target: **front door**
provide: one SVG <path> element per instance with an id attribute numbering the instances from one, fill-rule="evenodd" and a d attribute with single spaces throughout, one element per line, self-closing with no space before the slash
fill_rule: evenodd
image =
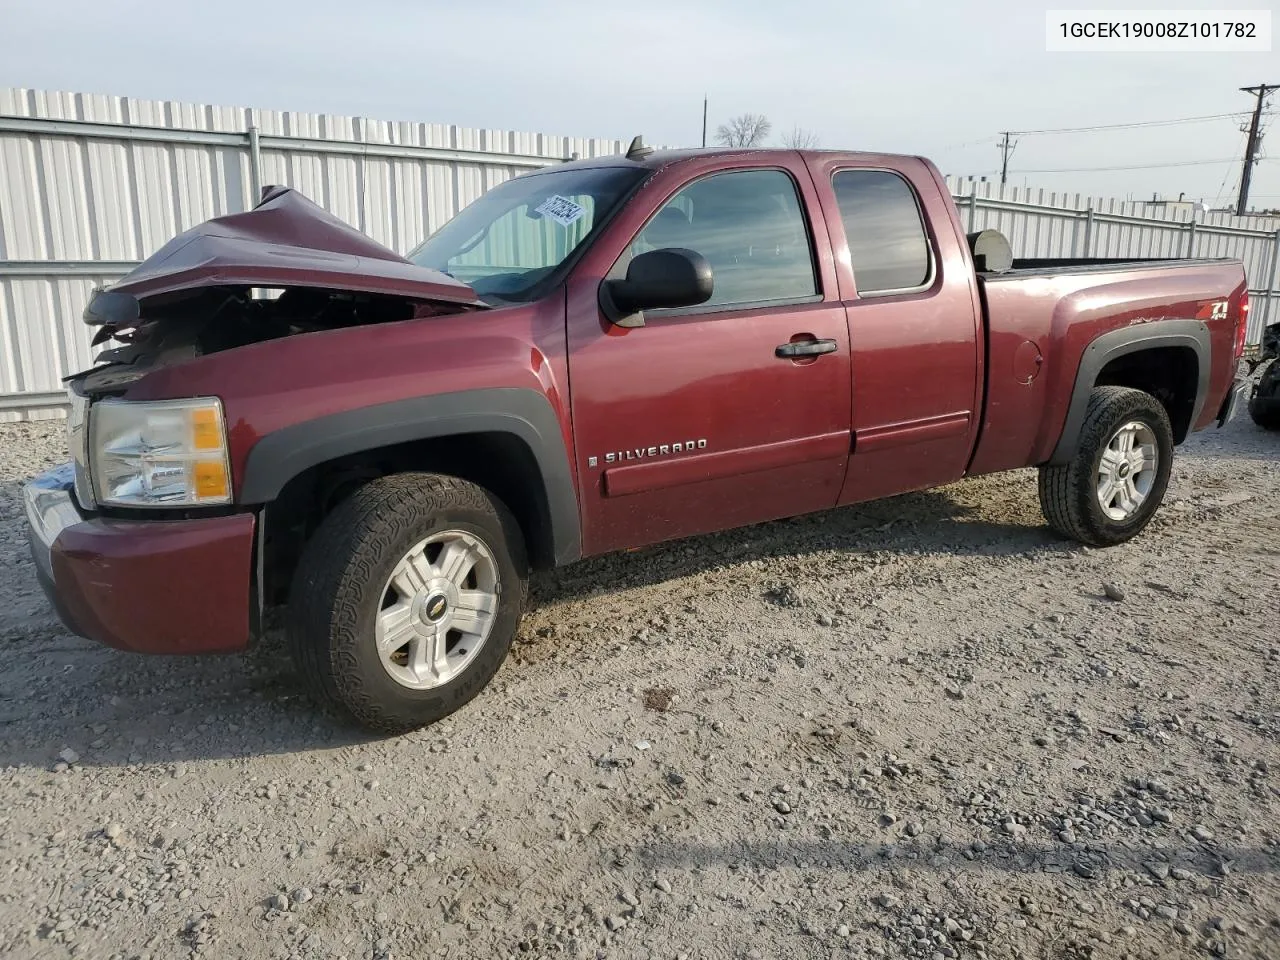
<path id="1" fill-rule="evenodd" d="M 836 504 L 850 449 L 851 376 L 847 325 L 829 257 L 816 257 L 809 212 L 818 209 L 811 178 L 798 156 L 783 165 L 700 172 L 706 161 L 690 161 L 658 174 L 644 190 L 665 198 L 642 225 L 624 216 L 575 271 L 567 302 L 572 413 L 586 553 L 598 553 L 828 508 Z M 631 257 L 648 249 L 691 248 L 710 260 L 715 290 L 709 302 L 696 307 L 647 312 L 643 328 L 613 327 L 598 309 L 598 287 L 603 278 L 624 276 Z"/>

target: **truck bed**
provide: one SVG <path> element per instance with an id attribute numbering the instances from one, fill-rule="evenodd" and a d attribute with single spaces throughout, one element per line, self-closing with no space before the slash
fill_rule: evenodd
<path id="1" fill-rule="evenodd" d="M 979 440 L 967 473 L 971 475 L 1048 462 L 1062 434 L 1077 375 L 1088 346 L 1104 334 L 1156 321 L 1182 319 L 1207 329 L 1214 356 L 1232 356 L 1234 323 L 1225 311 L 1244 292 L 1245 278 L 1242 263 L 1229 259 L 1016 259 L 1008 272 L 978 274 L 978 283 L 987 320 L 987 396 Z M 1229 389 L 1232 372 L 1229 364 L 1215 365 L 1207 392 L 1216 402 L 1198 410 L 1184 432 L 1202 428 L 1214 418 L 1219 401 Z"/>

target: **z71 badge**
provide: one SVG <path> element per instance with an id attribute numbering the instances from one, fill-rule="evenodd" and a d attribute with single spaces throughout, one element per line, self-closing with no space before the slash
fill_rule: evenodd
<path id="1" fill-rule="evenodd" d="M 707 447 L 707 439 L 697 439 L 619 451 L 608 452 L 603 455 L 603 461 L 607 466 L 624 462 L 642 460 L 701 450 Z M 588 468 L 597 468 L 600 462 L 600 456 L 589 456 L 587 462 Z"/>
<path id="2" fill-rule="evenodd" d="M 1197 312 L 1196 319 L 1203 320 L 1216 320 L 1225 319 L 1228 315 L 1228 301 L 1224 300 L 1219 300 L 1206 303 L 1201 303 Z"/>

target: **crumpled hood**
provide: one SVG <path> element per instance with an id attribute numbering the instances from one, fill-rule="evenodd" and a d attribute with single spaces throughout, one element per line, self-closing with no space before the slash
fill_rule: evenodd
<path id="1" fill-rule="evenodd" d="M 338 289 L 481 307 L 485 306 L 472 288 L 442 273 L 413 264 L 327 212 L 297 192 L 287 187 L 266 187 L 261 202 L 251 211 L 214 218 L 177 236 L 108 290 L 141 299 L 167 293 L 212 286 L 313 287 Z"/>

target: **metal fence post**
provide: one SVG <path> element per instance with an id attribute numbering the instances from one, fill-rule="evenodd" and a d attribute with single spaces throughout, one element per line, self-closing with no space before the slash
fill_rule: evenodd
<path id="1" fill-rule="evenodd" d="M 1194 257 L 1194 252 L 1196 237 L 1197 223 L 1194 217 L 1190 222 L 1183 257 L 1189 259 Z"/>
<path id="2" fill-rule="evenodd" d="M 972 234 L 975 230 L 975 226 L 977 205 L 977 188 L 975 182 L 971 187 L 971 193 L 968 199 L 968 227 L 967 232 Z"/>
<path id="3" fill-rule="evenodd" d="M 1088 258 L 1092 256 L 1092 245 L 1094 221 L 1094 207 L 1088 206 L 1086 213 L 1086 217 L 1084 239 L 1084 246 L 1083 257 Z"/>
<path id="4" fill-rule="evenodd" d="M 262 193 L 262 169 L 259 131 L 256 125 L 250 125 L 247 131 L 248 143 L 250 155 L 250 200 L 249 207 L 253 208 L 261 201 Z"/>
<path id="5" fill-rule="evenodd" d="M 1262 328 L 1262 332 L 1276 320 L 1273 315 L 1276 309 L 1277 298 L 1280 297 L 1280 286 L 1277 282 L 1277 270 L 1280 266 L 1280 228 L 1275 233 L 1273 241 L 1271 261 L 1266 280 L 1267 305 Z"/>

